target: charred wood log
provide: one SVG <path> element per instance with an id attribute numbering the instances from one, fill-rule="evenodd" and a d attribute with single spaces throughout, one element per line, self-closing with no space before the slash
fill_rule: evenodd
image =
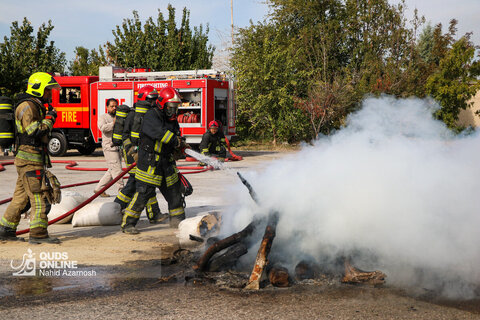
<path id="1" fill-rule="evenodd" d="M 288 287 L 291 285 L 290 281 L 290 277 L 287 269 L 283 267 L 279 266 L 272 266 L 274 267 L 268 269 L 267 274 L 270 282 L 273 286 L 278 287 Z"/>
<path id="2" fill-rule="evenodd" d="M 295 270 L 295 278 L 300 281 L 302 280 L 309 279 L 314 279 L 315 277 L 315 267 L 313 263 L 303 260 L 296 265 Z"/>
<path id="3" fill-rule="evenodd" d="M 247 248 L 245 244 L 240 242 L 229 247 L 225 252 L 221 254 L 216 257 L 212 258 L 208 266 L 208 270 L 212 272 L 216 272 L 230 267 L 234 265 L 237 261 L 239 257 L 240 257 L 248 252 Z"/>
<path id="4" fill-rule="evenodd" d="M 213 236 L 215 237 L 209 237 L 206 241 L 206 247 L 209 247 L 220 240 L 220 238 Z"/>
<path id="5" fill-rule="evenodd" d="M 276 234 L 276 226 L 278 222 L 278 213 L 276 212 L 269 216 L 269 221 L 265 230 L 264 236 L 261 242 L 252 272 L 250 276 L 249 281 L 245 288 L 245 289 L 250 290 L 259 290 L 260 286 L 260 281 L 264 271 L 264 269 L 268 263 L 268 255 L 270 251 L 272 244 L 274 238 Z"/>
<path id="6" fill-rule="evenodd" d="M 258 204 L 258 198 L 255 192 L 249 182 L 238 172 L 237 173 L 237 174 L 241 181 L 247 188 L 252 199 Z"/>
<path id="7" fill-rule="evenodd" d="M 246 227 L 242 230 L 224 239 L 220 240 L 216 242 L 208 248 L 199 260 L 197 264 L 193 268 L 194 270 L 199 271 L 205 271 L 209 261 L 213 255 L 220 251 L 245 239 L 252 234 L 258 221 L 254 220 Z"/>
<path id="8" fill-rule="evenodd" d="M 193 241 L 200 242 L 198 243 L 203 243 L 204 241 L 204 239 L 200 237 L 190 234 L 189 235 L 189 239 Z"/>
<path id="9" fill-rule="evenodd" d="M 209 247 L 198 261 L 197 265 L 193 266 L 193 269 L 197 271 L 205 271 L 209 261 L 212 257 L 216 253 L 245 239 L 252 234 L 255 228 L 259 221 L 258 220 L 254 220 L 245 228 L 241 231 L 230 236 L 222 240 L 216 242 L 209 246 Z M 237 171 L 237 174 L 241 181 L 247 188 L 252 199 L 258 204 L 258 200 L 256 194 L 252 187 L 246 179 Z M 209 242 L 207 239 L 207 245 Z"/>
<path id="10" fill-rule="evenodd" d="M 347 258 L 344 263 L 345 266 L 345 274 L 341 281 L 343 283 L 354 283 L 352 284 L 366 283 L 376 285 L 384 284 L 386 275 L 380 271 L 373 271 L 369 272 L 358 269 L 351 265 Z"/>

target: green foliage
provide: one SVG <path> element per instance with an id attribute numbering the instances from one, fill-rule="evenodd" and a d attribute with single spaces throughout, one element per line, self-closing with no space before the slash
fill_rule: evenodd
<path id="1" fill-rule="evenodd" d="M 304 138 L 305 119 L 300 111 L 293 107 L 293 97 L 292 93 L 299 78 L 295 70 L 295 61 L 290 58 L 288 50 L 278 50 L 288 45 L 287 40 L 282 34 L 278 34 L 274 25 L 269 25 L 260 24 L 246 29 L 240 30 L 241 34 L 235 44 L 236 50 L 232 63 L 236 71 L 237 81 L 237 132 L 242 136 L 251 136 L 262 139 L 271 138 L 276 144 L 277 140 L 285 141 Z"/>
<path id="2" fill-rule="evenodd" d="M 90 50 L 86 48 L 80 46 L 75 48 L 75 58 L 70 64 L 70 71 L 73 76 L 89 76 L 98 75 L 100 66 L 104 66 L 108 64 L 103 48 L 100 45 L 98 52 L 94 49 Z"/>
<path id="3" fill-rule="evenodd" d="M 270 0 L 271 15 L 269 20 L 239 31 L 235 44 L 232 64 L 238 81 L 237 104 L 237 131 L 242 137 L 261 138 L 270 136 L 275 140 L 289 141 L 314 137 L 321 133 L 326 134 L 340 126 L 348 113 L 353 110 L 366 93 L 385 93 L 398 94 L 403 93 L 405 88 L 401 86 L 415 44 L 412 31 L 406 28 L 403 16 L 403 7 L 390 5 L 386 0 L 369 1 L 365 0 L 324 0 L 320 1 L 306 0 Z"/>
<path id="4" fill-rule="evenodd" d="M 427 63 L 435 63 L 435 59 L 433 55 L 434 45 L 435 47 L 434 29 L 429 23 L 423 30 L 419 38 L 417 47 L 419 54 L 423 61 Z"/>
<path id="5" fill-rule="evenodd" d="M 365 95 L 390 94 L 399 97 L 419 96 L 424 97 L 430 93 L 437 99 L 445 99 L 449 95 L 451 102 L 463 107 L 476 89 L 473 70 L 478 67 L 473 61 L 473 50 L 468 49 L 468 58 L 453 45 L 457 21 L 452 20 L 447 33 L 443 34 L 441 25 L 426 27 L 417 41 L 417 33 L 426 20 L 415 11 L 412 21 L 406 21 L 404 0 L 395 6 L 384 0 L 268 0 L 271 9 L 269 19 L 238 31 L 235 43 L 232 63 L 238 83 L 237 98 L 237 131 L 241 138 L 271 138 L 274 142 L 314 138 L 321 134 L 328 134 L 342 125 L 347 115 L 356 108 Z M 459 112 L 443 109 L 437 115 L 450 126 Z M 452 55 L 461 61 L 457 63 L 447 62 L 452 60 Z M 457 74 L 462 70 L 469 69 L 468 75 Z M 452 63 L 457 68 L 455 73 L 452 69 Z M 429 77 L 433 74 L 437 74 L 432 81 Z M 460 87 L 457 82 L 464 83 Z"/>
<path id="6" fill-rule="evenodd" d="M 440 61 L 438 70 L 428 78 L 426 85 L 427 93 L 440 103 L 441 107 L 435 114 L 437 118 L 445 122 L 449 128 L 456 129 L 457 127 L 456 122 L 461 109 L 465 109 L 470 105 L 466 102 L 471 99 L 480 88 L 480 84 L 477 78 L 480 75 L 479 70 L 480 61 L 474 61 L 475 47 L 471 42 L 468 34 L 454 43 L 451 48 Z"/>
<path id="7" fill-rule="evenodd" d="M 202 26 L 190 28 L 189 11 L 185 8 L 183 9 L 181 25 L 178 29 L 175 20 L 175 8 L 168 4 L 168 17 L 166 21 L 160 9 L 155 20 L 150 16 L 143 25 L 137 12 L 133 10 L 133 18 L 124 19 L 122 25 L 113 30 L 114 42 L 106 42 L 107 56 L 110 62 L 117 66 L 128 68 L 139 67 L 147 67 L 157 70 L 174 70 L 203 69 L 211 67 L 214 49 L 208 42 L 208 25 L 205 31 Z"/>
<path id="8" fill-rule="evenodd" d="M 54 42 L 48 40 L 53 27 L 50 20 L 47 24 L 43 23 L 35 34 L 34 29 L 30 22 L 25 17 L 21 25 L 16 21 L 12 23 L 10 37 L 5 36 L 3 40 L 0 44 L 0 94 L 3 95 L 13 96 L 25 90 L 28 78 L 33 72 L 58 72 L 63 73 L 66 63 L 65 54 L 55 47 Z"/>

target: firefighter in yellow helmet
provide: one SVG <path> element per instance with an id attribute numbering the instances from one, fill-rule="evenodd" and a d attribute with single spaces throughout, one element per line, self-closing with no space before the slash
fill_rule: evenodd
<path id="1" fill-rule="evenodd" d="M 47 216 L 51 205 L 45 196 L 45 188 L 41 186 L 45 176 L 45 169 L 51 167 L 51 163 L 47 151 L 48 138 L 56 119 L 56 111 L 50 106 L 47 110 L 43 105 L 51 102 L 52 90 L 61 88 L 56 80 L 48 73 L 38 72 L 31 75 L 28 81 L 26 93 L 20 95 L 15 111 L 15 122 L 18 135 L 16 156 L 14 162 L 18 175 L 13 198 L 0 221 L 0 240 L 24 240 L 16 237 L 16 230 L 19 223 L 22 210 L 29 202 L 31 206 L 30 221 L 30 243 L 59 243 L 60 241 L 56 238 L 49 237 L 47 230 L 48 222 Z"/>

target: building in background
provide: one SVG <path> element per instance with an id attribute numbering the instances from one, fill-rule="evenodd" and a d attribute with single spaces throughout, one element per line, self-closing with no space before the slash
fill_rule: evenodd
<path id="1" fill-rule="evenodd" d="M 465 110 L 461 110 L 459 117 L 458 124 L 466 127 L 470 126 L 475 127 L 480 127 L 480 116 L 475 113 L 478 111 L 480 112 L 480 89 L 472 99 L 471 101 L 473 101 L 473 105 Z"/>

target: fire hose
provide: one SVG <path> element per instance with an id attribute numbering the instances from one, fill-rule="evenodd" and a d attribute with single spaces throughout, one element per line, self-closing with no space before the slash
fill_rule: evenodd
<path id="1" fill-rule="evenodd" d="M 95 199 L 106 190 L 120 179 L 127 173 L 137 165 L 134 162 L 133 164 L 124 169 L 121 174 L 116 177 L 105 186 L 93 195 L 83 202 L 71 210 L 56 218 L 52 220 L 48 221 L 48 226 L 74 213 Z M 68 164 L 64 167 L 69 170 L 88 171 L 104 171 L 109 170 L 106 168 L 88 168 L 74 167 L 78 165 L 77 161 L 70 160 L 55 160 L 51 163 L 66 163 Z M 203 172 L 214 169 L 209 166 L 208 167 L 182 166 L 176 166 L 179 168 L 192 171 L 180 172 L 183 174 L 189 174 Z M 100 182 L 98 179 L 93 181 L 89 181 L 66 185 L 61 186 L 61 189 L 84 185 L 91 184 Z M 14 161 L 4 161 L 0 163 L 0 171 L 5 171 L 4 165 L 10 165 L 14 163 Z M 17 235 L 28 233 L 30 230 L 29 228 L 22 230 L 16 232 Z M 0 205 L 11 201 L 13 198 L 8 198 L 0 201 Z M 89 162 L 94 162 L 97 160 L 90 160 Z M 82 161 L 89 161 L 89 160 L 81 160 Z"/>
<path id="2" fill-rule="evenodd" d="M 48 221 L 48 225 L 50 225 L 74 213 L 83 207 L 88 204 L 96 198 L 121 178 L 128 172 L 136 166 L 135 162 L 128 167 L 119 175 L 116 177 L 106 185 L 93 195 L 83 202 L 71 210 L 56 218 L 50 221 Z M 17 235 L 19 235 L 27 233 L 30 231 L 30 228 L 22 230 L 16 232 Z"/>
<path id="3" fill-rule="evenodd" d="M 75 161 L 90 162 L 97 162 L 100 160 L 53 160 L 52 163 L 64 163 L 68 164 L 64 167 L 68 170 L 85 171 L 107 171 L 109 168 L 93 168 L 75 167 L 79 164 Z M 178 166 L 176 167 L 182 170 L 192 170 L 190 171 L 181 171 L 180 174 L 191 174 L 204 172 L 210 170 L 214 169 L 210 166 L 206 167 L 198 166 Z M 94 181 L 89 181 L 77 183 L 66 185 L 62 185 L 61 189 L 79 186 L 97 183 L 100 181 L 98 180 L 92 180 Z M 0 172 L 5 170 L 5 165 L 10 165 L 14 164 L 14 161 L 4 161 L 0 163 Z M 0 200 L 0 205 L 10 202 L 12 199 L 12 197 Z"/>
<path id="4" fill-rule="evenodd" d="M 52 163 L 63 163 L 67 164 L 64 168 L 68 170 L 83 171 L 107 171 L 109 168 L 93 168 L 77 167 L 78 165 L 77 161 L 86 162 L 99 162 L 102 160 L 53 160 Z M 211 167 L 206 168 L 202 166 L 182 166 L 177 165 L 178 170 L 193 170 L 195 171 L 181 172 L 183 174 L 201 173 L 212 169 Z M 2 161 L 0 164 L 0 172 L 6 170 L 4 166 L 6 165 L 10 165 L 14 164 L 14 161 Z"/>

